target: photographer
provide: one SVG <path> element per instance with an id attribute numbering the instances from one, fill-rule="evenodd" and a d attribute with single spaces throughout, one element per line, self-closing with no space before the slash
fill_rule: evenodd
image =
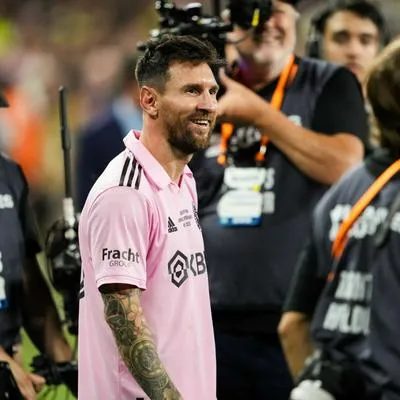
<path id="1" fill-rule="evenodd" d="M 400 242 L 398 223 L 399 215 L 400 163 L 400 138 L 399 134 L 400 106 L 398 99 L 400 84 L 397 72 L 400 65 L 400 40 L 384 50 L 373 66 L 366 83 L 366 91 L 381 133 L 380 146 L 361 165 L 350 172 L 321 199 L 314 212 L 310 239 L 298 264 L 289 293 L 281 323 L 282 342 L 293 375 L 299 382 L 299 386 L 293 390 L 291 399 L 298 400 L 333 398 L 337 400 L 359 400 L 400 399 L 400 387 L 397 374 L 400 363 L 393 350 L 398 346 L 398 330 L 397 313 L 391 304 L 398 289 L 397 277 Z M 373 311 L 370 325 L 370 306 Z M 316 350 L 305 363 L 315 346 Z"/>
<path id="2" fill-rule="evenodd" d="M 361 91 L 356 77 L 345 68 L 317 60 L 303 59 L 293 55 L 296 39 L 296 22 L 299 16 L 294 1 L 272 1 L 272 10 L 269 16 L 269 1 L 259 1 L 262 23 L 256 30 L 251 28 L 253 2 L 236 0 L 230 3 L 230 19 L 236 23 L 228 38 L 235 44 L 227 46 L 226 53 L 232 78 L 220 74 L 226 92 L 219 101 L 219 114 L 222 121 L 227 121 L 235 125 L 222 124 L 222 136 L 214 135 L 211 146 L 194 159 L 191 165 L 195 175 L 199 194 L 199 215 L 204 236 L 210 284 L 217 355 L 218 399 L 270 398 L 275 400 L 288 399 L 292 383 L 277 333 L 283 303 L 295 263 L 309 228 L 312 209 L 328 187 L 339 179 L 344 172 L 362 159 L 367 126 Z"/>
<path id="3" fill-rule="evenodd" d="M 11 372 L 24 399 L 33 400 L 37 398 L 36 393 L 43 385 L 45 381 L 42 377 L 25 371 L 13 358 L 14 346 L 20 343 L 20 331 L 23 326 L 30 338 L 40 351 L 46 354 L 54 361 L 59 362 L 72 360 L 72 352 L 63 334 L 60 321 L 48 287 L 40 270 L 36 257 L 41 250 L 37 237 L 36 228 L 28 201 L 28 188 L 26 180 L 20 167 L 6 156 L 0 154 L 0 360 L 8 363 Z M 1 106 L 7 106 L 5 99 L 1 98 Z M 2 386 L 6 386 L 6 382 L 1 382 Z"/>

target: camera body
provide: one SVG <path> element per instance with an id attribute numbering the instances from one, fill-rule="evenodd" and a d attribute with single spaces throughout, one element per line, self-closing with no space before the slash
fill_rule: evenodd
<path id="1" fill-rule="evenodd" d="M 46 239 L 45 248 L 49 278 L 53 286 L 61 295 L 63 299 L 66 323 L 69 331 L 72 335 L 77 335 L 78 331 L 78 320 L 79 298 L 81 267 L 81 259 L 79 250 L 78 235 L 78 218 L 76 215 L 72 224 L 68 223 L 64 218 L 57 220 L 50 229 Z"/>
<path id="2" fill-rule="evenodd" d="M 31 365 L 32 369 L 32 372 L 45 378 L 47 386 L 55 386 L 65 383 L 75 396 L 77 395 L 78 377 L 77 361 L 70 362 L 56 363 L 51 362 L 45 355 L 38 355 L 33 360 Z M 0 360 L 0 400 L 24 400 L 15 380 L 8 363 Z"/>
<path id="3" fill-rule="evenodd" d="M 24 400 L 19 390 L 8 363 L 0 360 L 0 400 Z"/>
<path id="4" fill-rule="evenodd" d="M 177 8 L 173 2 L 157 0 L 155 3 L 155 8 L 159 15 L 159 27 L 150 31 L 150 36 L 149 41 L 156 41 L 161 39 L 165 35 L 190 35 L 210 41 L 216 48 L 221 57 L 224 53 L 224 45 L 228 43 L 227 33 L 233 31 L 233 25 L 236 24 L 246 30 L 252 29 L 256 32 L 260 30 L 265 22 L 269 19 L 272 14 L 272 0 L 230 0 L 227 9 L 229 12 L 229 22 L 222 19 L 220 15 L 212 16 L 204 15 L 201 3 L 190 3 L 182 8 Z M 140 42 L 137 48 L 143 52 L 146 48 L 146 42 Z"/>

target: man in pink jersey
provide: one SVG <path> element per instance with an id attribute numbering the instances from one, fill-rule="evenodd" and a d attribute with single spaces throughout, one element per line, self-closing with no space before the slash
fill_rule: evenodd
<path id="1" fill-rule="evenodd" d="M 132 131 L 125 139 L 126 150 L 111 161 L 90 192 L 81 215 L 79 232 L 83 271 L 79 321 L 79 400 L 119 400 L 164 399 L 209 400 L 216 398 L 216 375 L 214 343 L 203 240 L 197 216 L 197 197 L 194 179 L 187 165 L 193 153 L 206 147 L 216 119 L 217 95 L 218 88 L 211 67 L 220 63 L 215 50 L 211 45 L 189 36 L 179 37 L 175 36 L 150 44 L 137 66 L 136 75 L 140 88 L 140 100 L 143 111 L 143 132 Z"/>

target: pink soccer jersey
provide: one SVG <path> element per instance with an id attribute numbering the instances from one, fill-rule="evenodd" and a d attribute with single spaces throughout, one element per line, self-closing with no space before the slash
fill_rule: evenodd
<path id="1" fill-rule="evenodd" d="M 188 166 L 184 171 L 179 185 L 173 183 L 167 173 L 137 138 L 140 133 L 132 131 L 125 139 L 126 150 L 111 161 L 90 192 L 80 218 L 79 237 L 83 274 L 79 314 L 79 400 L 128 400 L 149 399 L 130 373 L 119 354 L 113 334 L 104 317 L 104 305 L 99 289 L 100 285 L 116 283 L 131 284 L 143 289 L 141 300 L 145 317 L 153 333 L 158 353 L 169 375 L 185 400 L 207 400 L 216 398 L 216 367 L 214 342 L 203 240 L 197 215 L 197 198 L 194 179 Z"/>

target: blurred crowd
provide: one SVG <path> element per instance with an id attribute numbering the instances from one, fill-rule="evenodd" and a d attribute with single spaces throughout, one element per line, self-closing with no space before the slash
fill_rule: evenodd
<path id="1" fill-rule="evenodd" d="M 68 115 L 71 133 L 74 138 L 81 127 L 104 108 L 119 86 L 116 77 L 123 55 L 136 51 L 136 43 L 146 37 L 150 28 L 156 25 L 156 17 L 153 2 L 138 0 L 131 2 L 124 1 L 102 2 L 83 1 L 67 2 L 34 1 L 2 2 L 0 6 L 0 82 L 12 107 L 2 114 L 0 139 L 1 147 L 22 165 L 32 188 L 33 202 L 43 225 L 48 226 L 54 214 L 59 212 L 60 200 L 63 194 L 63 169 L 58 112 L 58 88 L 62 85 L 68 89 Z"/>

